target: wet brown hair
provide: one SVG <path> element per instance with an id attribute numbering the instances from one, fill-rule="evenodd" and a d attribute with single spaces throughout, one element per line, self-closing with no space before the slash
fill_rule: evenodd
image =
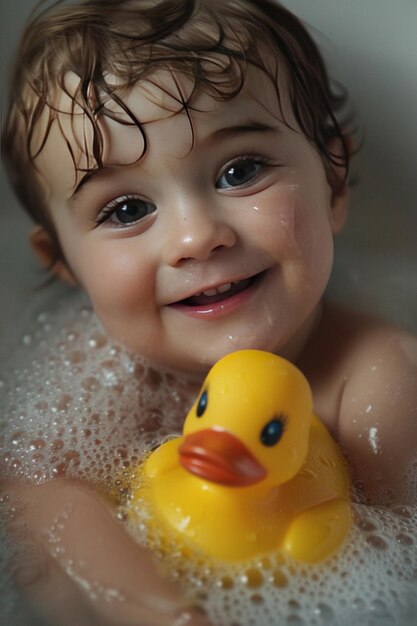
<path id="1" fill-rule="evenodd" d="M 125 105 L 122 95 L 143 79 L 151 80 L 157 71 L 162 69 L 189 77 L 194 87 L 187 97 L 170 94 L 190 118 L 194 95 L 203 90 L 219 100 L 233 99 L 242 88 L 248 66 L 255 66 L 268 75 L 278 92 L 278 68 L 285 70 L 292 109 L 302 131 L 320 152 L 333 188 L 346 182 L 331 177 L 332 165 L 342 166 L 348 174 L 349 152 L 345 137 L 347 96 L 343 90 L 332 85 L 317 47 L 306 29 L 292 13 L 272 0 L 87 0 L 74 2 L 59 0 L 42 11 L 43 0 L 29 21 L 22 35 L 12 76 L 8 109 L 3 130 L 3 154 L 10 180 L 20 201 L 36 222 L 46 227 L 55 241 L 58 256 L 59 246 L 37 179 L 35 160 L 45 145 L 52 125 L 57 122 L 56 94 L 61 90 L 69 95 L 75 108 L 80 107 L 93 132 L 92 145 L 83 149 L 89 158 L 86 172 L 102 166 L 103 139 L 98 122 L 101 116 L 109 116 L 123 124 L 135 125 L 142 134 L 146 151 L 146 133 L 140 122 Z M 64 82 L 69 71 L 81 77 L 77 91 L 69 91 Z M 329 152 L 329 140 L 339 137 L 343 149 L 341 156 Z M 35 131 L 39 128 L 42 116 L 42 138 L 34 140 Z M 73 158 L 75 175 L 77 171 L 72 145 L 67 141 L 67 146 Z M 266 60 L 275 58 L 275 66 Z M 115 113 L 115 103 L 121 114 Z M 114 86 L 114 75 L 119 83 Z"/>

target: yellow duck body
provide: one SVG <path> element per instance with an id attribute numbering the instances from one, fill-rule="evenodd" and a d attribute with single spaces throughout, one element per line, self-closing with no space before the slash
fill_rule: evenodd
<path id="1" fill-rule="evenodd" d="M 295 366 L 280 357 L 261 351 L 245 350 L 229 354 L 218 362 L 208 374 L 199 397 L 187 416 L 182 436 L 164 443 L 149 456 L 138 475 L 132 495 L 132 511 L 147 499 L 155 524 L 180 534 L 210 556 L 228 562 L 238 561 L 282 549 L 298 561 L 313 562 L 323 560 L 337 549 L 348 534 L 351 524 L 351 511 L 349 499 L 350 482 L 345 462 L 338 447 L 325 427 L 313 413 L 311 390 L 305 378 Z"/>

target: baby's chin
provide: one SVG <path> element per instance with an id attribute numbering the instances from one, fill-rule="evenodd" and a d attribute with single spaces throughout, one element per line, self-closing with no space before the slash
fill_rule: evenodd
<path id="1" fill-rule="evenodd" d="M 201 376 L 206 374 L 215 363 L 231 352 L 250 349 L 268 351 L 279 355 L 293 362 L 297 361 L 320 316 L 321 307 L 318 303 L 311 309 L 292 316 L 286 311 L 274 303 L 270 304 L 260 303 L 255 314 L 251 311 L 249 315 L 232 316 L 207 323 L 203 321 L 191 319 L 188 325 L 180 324 L 166 325 L 151 337 L 145 334 L 131 337 L 132 341 L 120 340 L 127 349 L 137 356 L 145 358 L 157 367 Z"/>
<path id="2" fill-rule="evenodd" d="M 163 357 L 159 363 L 173 369 L 204 374 L 218 361 L 229 353 L 240 350 L 262 350 L 276 354 L 294 362 L 298 360 L 320 317 L 321 307 L 317 307 L 309 317 L 293 332 L 288 331 L 286 337 L 282 333 L 282 327 L 276 327 L 272 324 L 265 324 L 263 328 L 260 324 L 257 328 L 243 327 L 235 331 L 218 333 L 216 337 L 200 343 L 197 347 L 191 350 L 192 346 L 188 345 L 187 350 L 176 351 L 168 355 L 165 361 Z M 148 356 L 152 361 L 152 355 Z"/>
<path id="3" fill-rule="evenodd" d="M 269 351 L 278 353 L 276 347 L 270 337 L 262 340 L 257 336 L 252 336 L 248 333 L 244 335 L 227 334 L 223 337 L 219 337 L 215 343 L 209 341 L 201 343 L 201 349 L 179 351 L 181 350 L 176 350 L 156 353 L 149 351 L 145 354 L 142 352 L 141 356 L 145 356 L 154 366 L 187 374 L 199 380 L 208 373 L 209 369 L 218 361 L 226 355 L 239 350 L 245 350 L 249 349 Z"/>

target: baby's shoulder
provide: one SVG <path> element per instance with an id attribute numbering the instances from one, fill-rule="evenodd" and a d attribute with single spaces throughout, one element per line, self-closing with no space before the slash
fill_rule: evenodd
<path id="1" fill-rule="evenodd" d="M 323 405 L 328 424 L 347 455 L 354 475 L 364 486 L 364 494 L 385 498 L 385 493 L 404 495 L 404 486 L 416 453 L 417 435 L 417 338 L 392 324 L 368 315 L 347 310 L 340 307 L 331 307 L 327 312 L 324 321 L 327 327 L 323 334 L 323 340 L 329 361 L 327 376 L 322 377 L 322 390 L 329 384 Z"/>
<path id="2" fill-rule="evenodd" d="M 372 373 L 390 371 L 399 367 L 414 370 L 417 365 L 417 337 L 405 330 L 388 321 L 366 313 L 354 310 L 335 304 L 327 304 L 323 315 L 322 326 L 319 340 L 330 361 L 335 367 L 343 370 L 346 377 L 352 380 L 355 374 L 362 377 L 366 372 Z"/>
<path id="3" fill-rule="evenodd" d="M 313 340 L 302 364 L 302 368 L 306 374 L 312 386 L 317 410 L 332 431 L 336 432 L 338 423 L 346 411 L 351 416 L 364 413 L 379 404 L 384 405 L 383 413 L 393 401 L 401 395 L 402 402 L 413 402 L 417 406 L 417 338 L 391 323 L 370 315 L 352 310 L 342 306 L 326 303 L 324 309 L 320 327 Z"/>
<path id="4" fill-rule="evenodd" d="M 353 415 L 361 415 L 368 413 L 378 414 L 378 420 L 382 425 L 384 421 L 391 423 L 397 418 L 401 420 L 402 428 L 408 422 L 417 424 L 417 338 L 406 331 L 390 323 L 366 316 L 362 320 L 358 320 L 357 335 L 348 355 L 349 370 L 343 393 L 340 416 L 342 420 L 346 414 L 351 421 Z M 417 438 L 417 429 L 414 430 Z"/>
<path id="5" fill-rule="evenodd" d="M 390 322 L 368 314 L 339 308 L 334 313 L 340 317 L 341 333 L 345 336 L 341 342 L 343 350 L 342 355 L 347 364 L 349 384 L 372 385 L 372 381 L 377 385 L 382 384 L 387 385 L 394 379 L 402 378 L 403 380 L 412 375 L 417 375 L 417 337 Z"/>
<path id="6" fill-rule="evenodd" d="M 349 358 L 349 373 L 340 396 L 340 406 L 337 426 L 338 438 L 348 453 L 356 475 L 363 482 L 365 494 L 384 501 L 388 494 L 390 498 L 415 498 L 409 488 L 411 465 L 416 458 L 417 442 L 417 338 L 391 324 L 377 320 L 364 318 L 358 325 L 356 343 Z"/>

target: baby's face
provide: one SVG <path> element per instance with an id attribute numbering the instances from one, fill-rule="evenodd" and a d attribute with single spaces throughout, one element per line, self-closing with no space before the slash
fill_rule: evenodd
<path id="1" fill-rule="evenodd" d="M 105 137 L 105 168 L 95 173 L 74 191 L 82 176 L 74 183 L 74 167 L 60 130 L 55 125 L 36 164 L 48 181 L 48 203 L 66 260 L 80 285 L 89 295 L 95 311 L 109 334 L 132 350 L 166 365 L 187 370 L 203 371 L 228 352 L 244 348 L 259 348 L 295 358 L 316 319 L 319 303 L 332 266 L 333 233 L 339 223 L 323 163 L 314 147 L 298 129 L 289 106 L 281 92 L 284 123 L 274 88 L 261 72 L 251 69 L 244 89 L 233 101 L 217 102 L 202 92 L 190 112 L 194 137 L 186 113 L 172 114 L 178 107 L 172 98 L 155 86 L 140 84 L 123 99 L 143 125 L 148 143 L 144 157 L 135 163 L 144 143 L 137 129 L 106 119 L 101 123 Z M 176 88 L 171 77 L 160 74 L 155 81 L 175 94 Z M 63 130 L 71 137 L 68 120 L 62 119 Z M 75 132 L 82 136 L 81 122 L 75 118 Z M 83 156 L 78 149 L 79 165 L 85 165 Z M 185 92 L 189 86 L 185 79 L 180 79 Z M 70 106 L 64 97 L 59 106 Z"/>

